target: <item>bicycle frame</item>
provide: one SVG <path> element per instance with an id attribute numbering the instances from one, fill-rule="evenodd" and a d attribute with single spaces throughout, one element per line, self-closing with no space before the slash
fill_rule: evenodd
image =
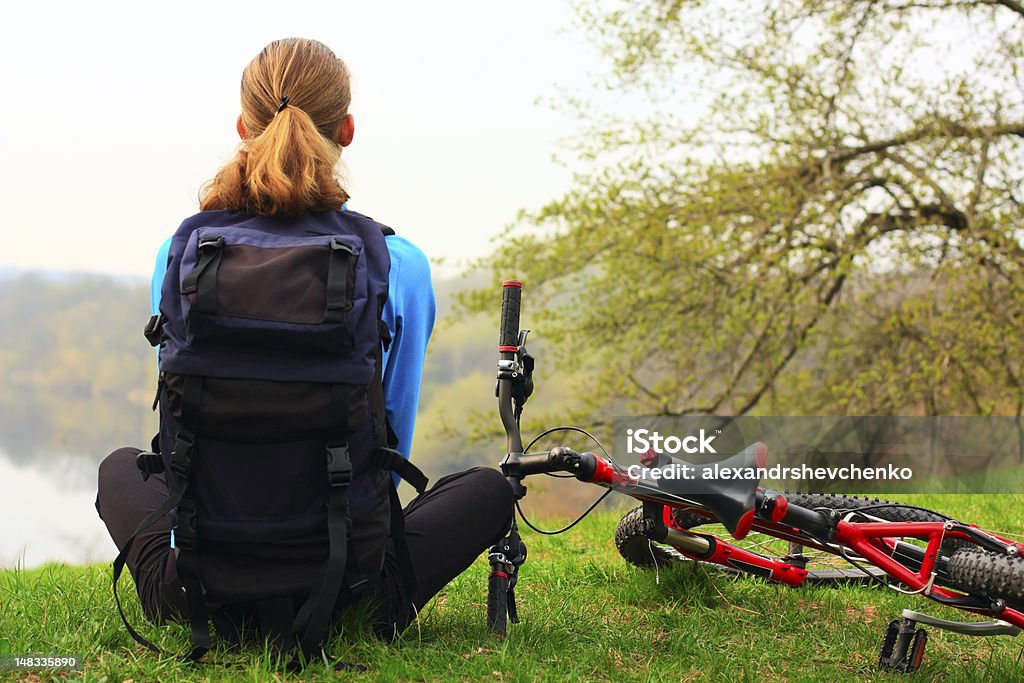
<path id="1" fill-rule="evenodd" d="M 757 503 L 749 530 L 844 557 L 844 547 L 854 551 L 860 560 L 877 568 L 908 587 L 908 592 L 919 593 L 936 601 L 987 616 L 993 616 L 1024 629 L 1024 612 L 1007 607 L 980 603 L 975 598 L 934 585 L 934 574 L 940 561 L 939 547 L 946 540 L 983 541 L 1002 552 L 1008 545 L 1024 553 L 1024 545 L 956 522 L 878 522 L 843 519 L 806 524 L 815 515 L 825 518 L 826 514 L 789 504 L 782 494 L 766 489 L 757 489 Z M 679 509 L 715 519 L 715 515 L 704 506 L 690 501 L 681 501 L 672 494 L 662 496 L 652 492 L 633 492 L 638 486 L 638 480 L 624 479 L 621 468 L 592 454 L 580 454 L 597 460 L 592 478 L 577 478 L 586 482 L 613 489 L 638 500 L 663 505 L 662 522 L 669 531 L 664 542 L 692 559 L 743 571 L 792 586 L 800 586 L 809 572 L 801 567 L 748 551 L 713 537 L 678 528 L 673 524 L 672 509 Z M 927 542 L 925 549 L 896 539 L 912 538 Z M 700 553 L 691 539 L 704 539 L 709 547 Z M 832 526 L 828 542 L 819 538 L 819 531 Z M 870 517 L 865 513 L 852 511 L 844 517 Z"/>

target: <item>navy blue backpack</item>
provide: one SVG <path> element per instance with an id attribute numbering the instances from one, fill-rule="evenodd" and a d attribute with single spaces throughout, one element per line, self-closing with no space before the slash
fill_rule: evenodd
<path id="1" fill-rule="evenodd" d="M 164 471 L 170 492 L 167 501 L 138 527 L 136 533 L 168 514 L 192 632 L 191 660 L 200 658 L 210 647 L 210 619 L 224 638 L 238 639 L 240 621 L 250 620 L 283 651 L 297 645 L 309 656 L 321 645 L 337 607 L 371 593 L 380 579 L 386 544 L 391 537 L 407 599 L 415 588 L 405 543 L 401 510 L 391 475 L 394 470 L 422 493 L 427 479 L 398 452 L 384 413 L 381 358 L 391 338 L 380 317 L 388 294 L 389 257 L 384 238 L 390 229 L 351 211 L 322 211 L 299 216 L 257 216 L 236 211 L 206 211 L 185 220 L 172 238 L 159 311 L 147 327 L 147 339 L 160 346 L 159 411 L 161 428 L 153 450 L 137 458 L 144 477 Z M 130 540 L 115 562 L 114 587 L 124 565 Z M 136 641 L 156 649 L 124 622 Z"/>

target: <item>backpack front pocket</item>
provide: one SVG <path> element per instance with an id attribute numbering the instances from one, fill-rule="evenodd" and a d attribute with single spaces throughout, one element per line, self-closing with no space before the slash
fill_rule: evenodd
<path id="1" fill-rule="evenodd" d="M 348 319 L 355 308 L 365 303 L 365 272 L 360 278 L 362 242 L 354 235 L 282 236 L 235 228 L 226 230 L 200 229 L 193 236 L 183 258 L 181 281 L 182 306 L 191 342 L 247 350 L 276 350 L 298 354 L 313 351 L 344 355 L 352 352 L 353 339 Z"/>

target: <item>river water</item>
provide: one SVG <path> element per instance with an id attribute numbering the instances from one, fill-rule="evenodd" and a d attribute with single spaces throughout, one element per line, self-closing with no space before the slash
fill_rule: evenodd
<path id="1" fill-rule="evenodd" d="M 98 464 L 110 451 L 125 445 L 143 446 L 156 428 L 155 415 L 149 410 L 144 397 L 123 398 L 76 393 L 68 390 L 52 391 L 11 390 L 8 385 L 0 394 L 0 568 L 22 567 L 30 568 L 51 562 L 78 564 L 113 561 L 116 549 L 95 509 Z"/>
<path id="2" fill-rule="evenodd" d="M 95 509 L 97 460 L 80 456 L 53 455 L 41 461 L 17 463 L 4 452 L 0 450 L 0 483 L 3 493 L 0 497 L 0 568 L 22 567 L 29 568 L 50 562 L 77 564 L 112 561 L 117 551 Z"/>

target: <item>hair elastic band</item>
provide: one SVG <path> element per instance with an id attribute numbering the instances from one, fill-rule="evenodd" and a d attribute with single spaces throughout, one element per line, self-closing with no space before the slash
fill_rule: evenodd
<path id="1" fill-rule="evenodd" d="M 279 106 L 275 115 L 281 113 L 287 106 L 290 100 L 289 96 L 283 96 L 282 98 L 281 105 Z"/>

